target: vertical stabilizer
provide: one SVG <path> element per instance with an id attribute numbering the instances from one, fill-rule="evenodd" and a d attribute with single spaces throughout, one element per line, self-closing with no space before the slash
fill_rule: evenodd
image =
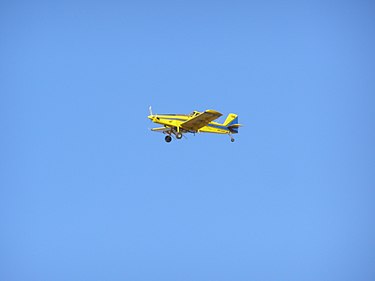
<path id="1" fill-rule="evenodd" d="M 228 126 L 228 127 L 235 124 L 238 124 L 238 116 L 236 114 L 232 113 L 229 113 L 223 125 Z"/>
<path id="2" fill-rule="evenodd" d="M 227 117 L 224 123 L 225 126 L 227 126 L 231 133 L 238 133 L 238 129 L 240 126 L 240 124 L 238 122 L 238 116 L 236 114 L 230 113 Z"/>

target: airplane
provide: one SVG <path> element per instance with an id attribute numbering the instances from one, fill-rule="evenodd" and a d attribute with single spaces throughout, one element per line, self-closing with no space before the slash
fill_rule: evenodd
<path id="1" fill-rule="evenodd" d="M 153 114 L 151 106 L 149 107 L 150 115 L 147 117 L 154 123 L 162 125 L 162 127 L 152 128 L 151 131 L 161 132 L 166 134 L 165 140 L 168 144 L 172 139 L 172 135 L 179 139 L 181 139 L 185 133 L 207 133 L 226 134 L 230 136 L 232 142 L 236 141 L 235 140 L 232 135 L 238 133 L 238 129 L 241 125 L 238 122 L 238 116 L 233 113 L 229 113 L 224 123 L 212 122 L 223 115 L 220 112 L 209 109 L 203 112 L 194 111 L 190 114 Z"/>

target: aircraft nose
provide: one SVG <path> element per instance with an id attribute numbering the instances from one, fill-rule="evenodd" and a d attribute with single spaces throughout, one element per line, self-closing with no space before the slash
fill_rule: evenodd
<path id="1" fill-rule="evenodd" d="M 154 122 L 160 119 L 159 118 L 157 115 L 149 115 L 148 118 L 152 121 Z"/>

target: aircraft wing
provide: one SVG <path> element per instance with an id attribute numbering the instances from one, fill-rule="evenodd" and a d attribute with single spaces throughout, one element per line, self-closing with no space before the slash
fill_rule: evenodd
<path id="1" fill-rule="evenodd" d="M 196 131 L 203 127 L 207 125 L 212 121 L 218 118 L 223 115 L 221 113 L 214 110 L 206 110 L 206 111 L 199 114 L 181 124 L 181 127 L 186 130 L 192 131 Z"/>
<path id="2" fill-rule="evenodd" d="M 151 131 L 162 132 L 170 131 L 171 129 L 172 128 L 164 127 L 159 127 L 155 128 L 152 128 Z"/>

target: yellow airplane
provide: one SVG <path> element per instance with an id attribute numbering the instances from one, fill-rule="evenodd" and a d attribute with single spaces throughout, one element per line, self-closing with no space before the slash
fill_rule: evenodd
<path id="1" fill-rule="evenodd" d="M 163 125 L 164 126 L 151 129 L 152 131 L 161 132 L 166 134 L 165 141 L 170 143 L 172 139 L 172 135 L 179 139 L 181 139 L 184 133 L 207 133 L 226 134 L 230 136 L 232 142 L 234 142 L 232 135 L 238 133 L 238 129 L 241 125 L 238 122 L 238 117 L 236 114 L 230 113 L 223 124 L 212 121 L 223 115 L 221 113 L 214 110 L 207 110 L 203 112 L 194 111 L 190 114 L 153 114 L 150 105 L 149 110 L 151 114 L 147 117 L 154 123 Z"/>

